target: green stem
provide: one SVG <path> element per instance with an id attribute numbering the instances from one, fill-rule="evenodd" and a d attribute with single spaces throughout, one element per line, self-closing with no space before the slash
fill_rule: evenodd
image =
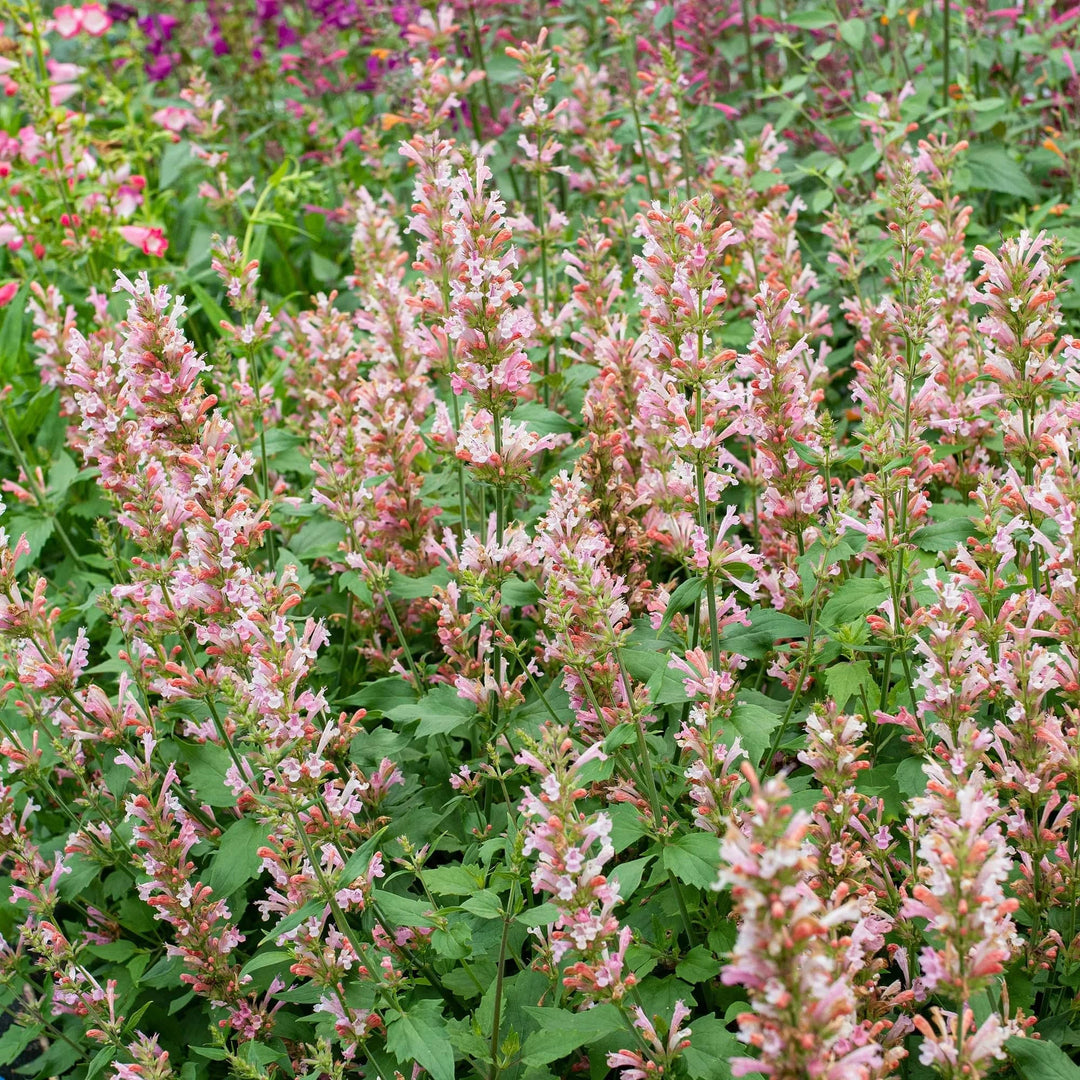
<path id="1" fill-rule="evenodd" d="M 4 408 L 0 405 L 0 423 L 21 471 L 25 476 L 31 493 L 39 510 L 49 518 L 66 553 L 76 564 L 85 568 L 85 562 L 76 549 L 69 535 L 37 484 L 28 462 L 10 425 Z"/>

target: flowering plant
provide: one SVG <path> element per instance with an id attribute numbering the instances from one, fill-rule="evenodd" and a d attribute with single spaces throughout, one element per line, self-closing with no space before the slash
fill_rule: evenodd
<path id="1" fill-rule="evenodd" d="M 1080 509 L 1080 303 L 1067 278 L 1078 254 L 1077 12 L 1060 4 L 960 5 L 587 2 L 51 4 L 0 2 L 0 434 L 0 1070 L 6 1076 L 122 1080 L 391 1077 L 658 1080 L 1080 1077 L 1077 805 L 1080 800 L 1080 568 L 1072 534 Z"/>

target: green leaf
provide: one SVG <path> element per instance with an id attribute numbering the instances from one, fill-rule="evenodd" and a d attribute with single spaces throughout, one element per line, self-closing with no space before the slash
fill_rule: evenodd
<path id="1" fill-rule="evenodd" d="M 704 578 L 694 577 L 682 582 L 672 594 L 659 629 L 660 634 L 667 629 L 675 615 L 689 607 L 699 599 L 705 587 Z"/>
<path id="2" fill-rule="evenodd" d="M 739 701 L 732 710 L 730 724 L 724 724 L 723 737 L 730 746 L 736 736 L 740 737 L 749 758 L 754 765 L 759 764 L 770 743 L 770 736 L 780 722 L 781 716 L 762 705 Z"/>
<path id="3" fill-rule="evenodd" d="M 77 465 L 70 455 L 62 451 L 50 467 L 48 475 L 48 491 L 54 500 L 61 501 L 78 475 L 79 470 Z"/>
<path id="4" fill-rule="evenodd" d="M 227 1051 L 220 1047 L 206 1046 L 199 1047 L 193 1046 L 189 1048 L 195 1053 L 203 1057 L 213 1060 L 225 1060 L 228 1056 Z"/>
<path id="5" fill-rule="evenodd" d="M 535 604 L 541 595 L 541 591 L 535 582 L 522 580 L 516 577 L 508 579 L 502 586 L 501 595 L 503 604 L 511 607 L 518 608 Z"/>
<path id="6" fill-rule="evenodd" d="M 491 890 L 485 889 L 475 893 L 461 905 L 463 909 L 485 920 L 500 919 L 504 917 L 503 907 L 498 894 Z"/>
<path id="7" fill-rule="evenodd" d="M 1006 1042 L 1005 1047 L 1007 1054 L 1023 1080 L 1080 1080 L 1080 1068 L 1055 1043 L 1024 1037 L 1013 1037 Z"/>
<path id="8" fill-rule="evenodd" d="M 435 586 L 444 587 L 450 582 L 450 573 L 444 568 L 440 567 L 424 577 L 412 578 L 403 575 L 394 570 L 390 571 L 390 594 L 392 598 L 400 600 L 409 600 L 422 599 L 432 597 Z"/>
<path id="9" fill-rule="evenodd" d="M 423 1000 L 412 1003 L 407 1012 L 400 1013 L 388 1022 L 386 1028 L 386 1049 L 405 1067 L 417 1062 L 429 1072 L 433 1080 L 454 1080 L 454 1053 L 440 1008 L 433 1000 Z"/>
<path id="10" fill-rule="evenodd" d="M 420 721 L 416 734 L 420 737 L 451 733 L 469 724 L 476 713 L 475 706 L 459 697 L 453 687 L 441 684 L 416 701 L 396 706 L 385 713 L 394 722 L 405 723 L 416 720 Z"/>
<path id="11" fill-rule="evenodd" d="M 515 917 L 515 921 L 520 922 L 528 928 L 545 927 L 554 924 L 562 909 L 551 903 L 545 903 L 522 912 Z"/>
<path id="12" fill-rule="evenodd" d="M 862 18 L 851 18 L 840 23 L 839 32 L 842 39 L 853 49 L 857 51 L 861 50 L 866 38 L 866 21 Z"/>
<path id="13" fill-rule="evenodd" d="M 19 569 L 25 569 L 27 565 L 35 565 L 45 545 L 53 533 L 54 524 L 52 519 L 39 516 L 35 514 L 17 514 L 4 521 L 9 536 L 17 539 L 25 535 L 30 548 L 30 552 L 19 559 Z"/>
<path id="14" fill-rule="evenodd" d="M 764 659 L 781 640 L 800 639 L 809 634 L 809 626 L 801 620 L 770 608 L 754 607 L 748 613 L 750 626 L 735 626 L 727 628 L 721 635 L 721 647 L 725 650 L 752 659 Z"/>
<path id="15" fill-rule="evenodd" d="M 24 333 L 24 319 L 29 289 L 29 285 L 24 283 L 10 302 L 8 310 L 0 327 L 0 366 L 5 384 L 18 370 L 21 357 Z"/>
<path id="16" fill-rule="evenodd" d="M 222 836 L 218 851 L 213 860 L 207 882 L 217 897 L 226 898 L 248 881 L 258 876 L 261 870 L 262 860 L 257 851 L 266 843 L 267 829 L 253 818 L 244 817 L 233 823 Z"/>
<path id="17" fill-rule="evenodd" d="M 340 522 L 313 516 L 290 541 L 289 548 L 303 560 L 308 561 L 321 557 L 330 557 L 338 555 L 341 541 L 345 539 L 345 528 Z"/>
<path id="18" fill-rule="evenodd" d="M 275 940 L 281 936 L 290 932 L 298 927 L 309 918 L 321 916 L 326 906 L 324 901 L 316 899 L 308 902 L 299 909 L 283 919 L 264 936 L 264 940 Z"/>
<path id="19" fill-rule="evenodd" d="M 478 865 L 469 864 L 441 867 L 425 870 L 423 874 L 424 884 L 433 895 L 470 896 L 483 887 L 484 874 Z"/>
<path id="20" fill-rule="evenodd" d="M 399 676 L 390 676 L 366 684 L 356 693 L 343 700 L 341 704 L 377 711 L 384 714 L 400 705 L 405 705 L 416 701 L 415 691 L 405 679 Z"/>
<path id="21" fill-rule="evenodd" d="M 663 848 L 663 864 L 666 869 L 672 871 L 681 882 L 702 889 L 710 889 L 717 882 L 720 857 L 720 843 L 718 838 L 710 833 L 697 832 L 681 837 Z"/>
<path id="22" fill-rule="evenodd" d="M 0 1064 L 10 1064 L 39 1036 L 44 1029 L 42 1025 L 35 1025 L 28 1027 L 23 1027 L 16 1024 L 8 1028 L 0 1039 Z"/>
<path id="23" fill-rule="evenodd" d="M 958 544 L 966 544 L 974 531 L 972 520 L 966 517 L 932 523 L 912 533 L 912 541 L 922 550 L 930 552 L 952 552 Z"/>
<path id="24" fill-rule="evenodd" d="M 582 1046 L 591 1044 L 622 1029 L 622 1021 L 616 1006 L 605 1004 L 577 1013 L 555 1008 L 525 1006 L 523 1011 L 539 1025 L 539 1029 L 531 1034 L 525 1041 L 522 1052 L 524 1065 L 531 1067 L 538 1067 L 560 1059 Z"/>
<path id="25" fill-rule="evenodd" d="M 188 765 L 189 770 L 185 781 L 203 801 L 213 807 L 236 807 L 236 796 L 225 782 L 225 776 L 232 762 L 227 750 L 218 744 L 208 742 L 203 744 L 178 743 L 180 759 Z"/>
<path id="26" fill-rule="evenodd" d="M 219 328 L 222 322 L 231 322 L 226 312 L 201 284 L 193 280 L 189 280 L 186 287 L 197 299 L 201 308 L 212 323 L 215 329 Z"/>
<path id="27" fill-rule="evenodd" d="M 273 950 L 265 952 L 260 952 L 243 966 L 240 975 L 248 975 L 267 967 L 275 966 L 279 964 L 288 963 L 291 959 L 291 954 L 283 950 Z"/>
<path id="28" fill-rule="evenodd" d="M 690 950 L 680 961 L 676 967 L 676 975 L 688 983 L 696 984 L 708 981 L 715 977 L 720 971 L 722 965 L 708 949 L 699 945 Z"/>
<path id="29" fill-rule="evenodd" d="M 837 21 L 834 13 L 824 9 L 816 9 L 807 11 L 793 11 L 782 17 L 785 23 L 804 29 L 814 30 L 821 29 L 834 25 Z"/>
<path id="30" fill-rule="evenodd" d="M 920 797 L 925 793 L 927 778 L 923 768 L 923 759 L 916 757 L 909 757 L 899 763 L 896 769 L 896 783 L 901 793 L 909 797 Z"/>
<path id="31" fill-rule="evenodd" d="M 654 30 L 658 33 L 663 30 L 672 23 L 676 14 L 675 4 L 669 3 L 659 9 L 653 19 Z"/>
<path id="32" fill-rule="evenodd" d="M 692 1022 L 691 1045 L 682 1054 L 690 1080 L 731 1080 L 730 1059 L 739 1056 L 743 1048 L 735 1034 L 727 1030 L 726 1022 L 713 1015 L 695 1018 Z M 737 1012 L 745 1011 L 745 1006 L 740 1003 Z"/>
<path id="33" fill-rule="evenodd" d="M 869 690 L 874 684 L 869 661 L 862 660 L 854 662 L 834 664 L 825 671 L 826 688 L 840 710 L 844 709 L 851 698 L 860 696 L 860 690 Z"/>
<path id="34" fill-rule="evenodd" d="M 971 179 L 971 187 L 1013 195 L 1031 201 L 1038 200 L 1038 192 L 1018 163 L 1000 145 L 981 145 L 970 148 L 966 156 Z"/>
<path id="35" fill-rule="evenodd" d="M 639 885 L 645 869 L 652 860 L 653 856 L 647 855 L 638 859 L 615 865 L 611 871 L 610 876 L 618 884 L 621 897 L 625 901 L 629 900 L 637 889 Z"/>
<path id="36" fill-rule="evenodd" d="M 610 754 L 618 749 L 635 741 L 637 734 L 635 725 L 631 723 L 622 723 L 615 726 L 604 739 L 603 749 L 606 754 Z"/>
<path id="37" fill-rule="evenodd" d="M 870 578 L 850 578 L 838 587 L 834 594 L 822 607 L 818 620 L 824 625 L 836 627 L 844 624 L 861 622 L 869 614 L 876 610 L 888 596 L 887 586 L 883 579 L 876 577 Z"/>
<path id="38" fill-rule="evenodd" d="M 575 431 L 575 425 L 567 418 L 545 407 L 538 402 L 528 402 L 517 407 L 513 414 L 513 422 L 525 422 L 529 429 L 539 434 L 558 434 L 569 433 Z"/>
<path id="39" fill-rule="evenodd" d="M 116 1054 L 115 1047 L 109 1045 L 101 1048 L 91 1061 L 87 1069 L 85 1080 L 90 1080 L 105 1068 L 106 1065 L 115 1060 Z"/>

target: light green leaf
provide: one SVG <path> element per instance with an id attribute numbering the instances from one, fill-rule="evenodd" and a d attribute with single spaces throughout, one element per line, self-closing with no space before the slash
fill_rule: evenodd
<path id="1" fill-rule="evenodd" d="M 869 660 L 861 660 L 854 662 L 833 664 L 825 672 L 826 689 L 840 710 L 844 709 L 851 698 L 859 696 L 861 690 L 868 690 L 875 685 L 870 670 Z"/>
<path id="2" fill-rule="evenodd" d="M 1005 1047 L 1009 1058 L 1023 1080 L 1080 1080 L 1080 1069 L 1062 1049 L 1052 1042 L 1025 1037 L 1013 1037 L 1006 1042 Z"/>

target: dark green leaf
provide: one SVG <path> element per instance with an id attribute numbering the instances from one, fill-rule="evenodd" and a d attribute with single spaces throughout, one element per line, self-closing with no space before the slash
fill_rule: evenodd
<path id="1" fill-rule="evenodd" d="M 670 624 L 674 615 L 688 608 L 700 598 L 705 586 L 704 579 L 696 577 L 682 582 L 672 594 L 661 622 L 660 629 L 661 634 Z"/>
<path id="2" fill-rule="evenodd" d="M 592 1043 L 621 1029 L 622 1021 L 617 1009 L 613 1005 L 603 1004 L 582 1012 L 575 1012 L 554 1008 L 527 1006 L 522 1011 L 539 1024 L 539 1028 L 526 1039 L 523 1048 L 523 1062 L 528 1066 L 541 1066 L 563 1058 L 578 1048 Z"/>
<path id="3" fill-rule="evenodd" d="M 703 889 L 709 889 L 717 882 L 720 857 L 720 843 L 718 837 L 710 833 L 696 832 L 682 837 L 666 845 L 663 850 L 663 864 L 666 869 L 672 871 L 679 880 L 686 884 Z"/>
<path id="4" fill-rule="evenodd" d="M 402 1065 L 407 1066 L 418 1063 L 429 1072 L 433 1080 L 454 1080 L 454 1053 L 438 1004 L 430 999 L 411 1003 L 407 1012 L 401 1012 L 388 1021 L 386 1029 L 386 1048 Z"/>
<path id="5" fill-rule="evenodd" d="M 218 851 L 212 862 L 207 882 L 217 897 L 226 898 L 248 881 L 258 876 L 261 869 L 262 860 L 257 851 L 266 843 L 267 829 L 253 818 L 244 817 L 233 823 L 223 834 Z"/>
<path id="6" fill-rule="evenodd" d="M 731 626 L 721 634 L 721 648 L 750 659 L 762 659 L 774 650 L 777 643 L 791 639 L 801 639 L 809 633 L 809 626 L 801 620 L 770 608 L 751 608 L 748 614 L 750 626 Z"/>
<path id="7" fill-rule="evenodd" d="M 681 979 L 689 983 L 694 984 L 705 982 L 715 977 L 720 971 L 722 965 L 709 950 L 702 946 L 696 946 L 681 959 L 676 967 L 676 975 Z"/>
<path id="8" fill-rule="evenodd" d="M 861 622 L 869 614 L 878 608 L 888 596 L 887 586 L 883 579 L 875 577 L 867 578 L 850 578 L 841 584 L 822 608 L 818 619 L 823 625 L 836 627 L 844 624 Z"/>

